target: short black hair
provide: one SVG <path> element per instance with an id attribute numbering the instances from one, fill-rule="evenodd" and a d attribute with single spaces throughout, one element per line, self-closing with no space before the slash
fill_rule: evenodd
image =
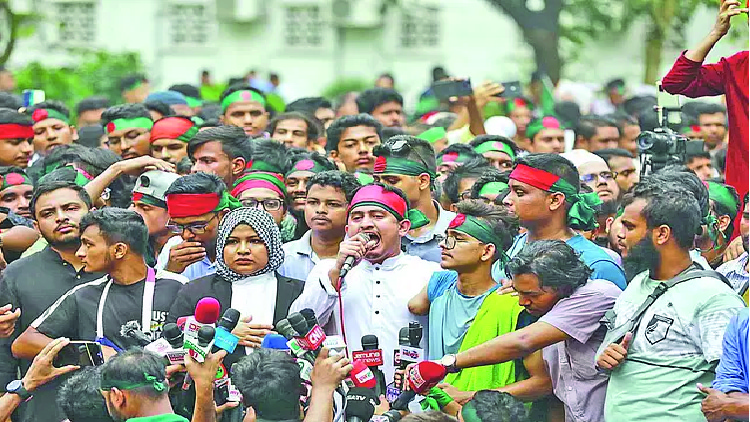
<path id="1" fill-rule="evenodd" d="M 62 114 L 69 119 L 70 117 L 70 112 L 68 108 L 65 104 L 60 101 L 54 100 L 47 100 L 28 107 L 25 111 L 30 117 L 36 109 L 51 109 L 58 112 Z"/>
<path id="2" fill-rule="evenodd" d="M 572 101 L 562 101 L 554 104 L 554 115 L 556 115 L 566 127 L 575 127 L 577 126 L 581 116 L 580 106 L 576 102 Z"/>
<path id="3" fill-rule="evenodd" d="M 379 74 L 378 80 L 380 78 L 386 78 L 391 80 L 391 82 L 395 82 L 395 80 L 393 74 L 386 72 Z"/>
<path id="4" fill-rule="evenodd" d="M 724 174 L 726 171 L 727 148 L 721 148 L 714 153 L 714 165 L 721 174 Z"/>
<path id="5" fill-rule="evenodd" d="M 334 151 L 338 151 L 338 146 L 342 135 L 345 130 L 352 127 L 361 126 L 365 126 L 374 128 L 379 137 L 382 139 L 382 124 L 368 114 L 360 113 L 360 114 L 349 116 L 344 116 L 333 121 L 327 130 L 327 142 L 325 148 L 327 152 Z"/>
<path id="6" fill-rule="evenodd" d="M 479 193 L 484 186 L 488 183 L 495 182 L 499 182 L 507 184 L 509 183 L 509 176 L 510 172 L 502 172 L 493 167 L 485 170 L 482 174 L 472 186 L 471 191 L 471 199 L 479 199 L 480 197 Z"/>
<path id="7" fill-rule="evenodd" d="M 624 112 L 620 111 L 615 112 L 604 116 L 611 119 L 618 123 L 620 127 L 624 128 L 624 126 L 638 126 L 638 120 Z"/>
<path id="8" fill-rule="evenodd" d="M 0 92 L 0 108 L 5 108 L 17 111 L 22 107 L 23 107 L 23 103 L 20 97 L 16 95 L 10 93 L 4 92 Z"/>
<path id="9" fill-rule="evenodd" d="M 711 157 L 710 152 L 706 151 L 698 151 L 688 154 L 686 154 L 686 164 L 688 164 L 692 163 L 695 159 L 699 158 L 703 158 L 711 160 Z"/>
<path id="10" fill-rule="evenodd" d="M 657 180 L 662 183 L 662 186 L 680 186 L 690 191 L 698 202 L 702 216 L 707 216 L 710 210 L 709 193 L 707 188 L 703 181 L 699 179 L 697 175 L 685 165 L 670 165 L 665 167 L 655 174 L 650 175 L 651 180 Z"/>
<path id="11" fill-rule="evenodd" d="M 0 108 L 0 124 L 17 124 L 30 127 L 33 126 L 33 121 L 29 115 L 24 114 L 12 109 Z"/>
<path id="12" fill-rule="evenodd" d="M 374 156 L 396 157 L 409 159 L 409 160 L 424 164 L 426 168 L 434 174 L 437 168 L 435 154 L 433 146 L 427 141 L 410 135 L 395 135 L 386 141 L 382 141 L 380 146 L 375 147 L 374 152 Z M 405 152 L 395 151 L 392 148 L 402 142 L 406 142 L 409 147 L 402 150 Z M 434 189 L 433 183 L 431 183 L 431 188 Z"/>
<path id="13" fill-rule="evenodd" d="M 318 109 L 323 108 L 333 109 L 332 103 L 328 100 L 322 97 L 305 97 L 296 100 L 286 105 L 285 111 L 290 112 L 302 112 L 312 116 Z"/>
<path id="14" fill-rule="evenodd" d="M 183 176 L 175 180 L 166 191 L 164 195 L 177 194 L 198 194 L 215 193 L 221 196 L 227 188 L 224 182 L 217 176 L 213 174 L 201 172 L 198 172 Z"/>
<path id="15" fill-rule="evenodd" d="M 82 99 L 76 106 L 76 113 L 79 117 L 83 113 L 87 111 L 106 109 L 110 106 L 110 102 L 108 98 L 104 96 L 92 96 Z"/>
<path id="16" fill-rule="evenodd" d="M 517 156 L 520 150 L 514 141 L 504 136 L 496 135 L 479 135 L 469 142 L 469 145 L 474 148 L 486 142 L 500 142 L 508 146 L 513 152 L 514 156 Z"/>
<path id="17" fill-rule="evenodd" d="M 308 141 L 314 141 L 319 137 L 322 127 L 319 121 L 301 112 L 286 112 L 276 116 L 270 121 L 268 130 L 270 134 L 273 134 L 279 122 L 286 120 L 300 120 L 304 121 L 306 125 L 307 137 Z"/>
<path id="18" fill-rule="evenodd" d="M 70 422 L 112 422 L 113 420 L 109 414 L 105 400 L 101 393 L 100 386 L 100 367 L 85 367 L 73 373 L 71 377 L 64 382 L 58 391 L 58 395 L 56 399 L 57 404 Z"/>
<path id="19" fill-rule="evenodd" d="M 203 145 L 210 142 L 220 142 L 222 146 L 222 151 L 232 160 L 236 158 L 244 158 L 246 161 L 251 159 L 251 149 L 250 140 L 245 133 L 242 128 L 231 125 L 208 128 L 200 131 L 188 142 L 188 155 L 192 160 L 197 149 Z"/>
<path id="20" fill-rule="evenodd" d="M 120 91 L 123 92 L 127 91 L 133 88 L 135 84 L 142 83 L 148 83 L 148 79 L 144 75 L 140 74 L 132 74 L 121 78 L 120 83 Z"/>
<path id="21" fill-rule="evenodd" d="M 193 163 L 190 158 L 186 156 L 181 159 L 176 165 L 176 172 L 179 174 L 189 174 L 193 165 Z"/>
<path id="22" fill-rule="evenodd" d="M 113 164 L 122 160 L 119 156 L 110 150 L 99 148 L 91 148 L 77 144 L 71 144 L 69 145 L 61 145 L 53 149 L 48 155 L 44 157 L 42 164 L 44 168 L 42 175 L 46 173 L 48 169 L 61 167 L 69 164 L 73 164 L 77 167 L 89 173 L 92 177 L 96 177 L 103 172 Z"/>
<path id="23" fill-rule="evenodd" d="M 633 154 L 629 151 L 624 149 L 618 148 L 609 148 L 598 150 L 592 153 L 604 159 L 609 165 L 609 161 L 614 157 L 635 158 Z"/>
<path id="24" fill-rule="evenodd" d="M 658 104 L 656 96 L 652 95 L 642 95 L 638 96 L 635 96 L 628 99 L 623 103 L 623 109 L 629 116 L 637 117 L 640 124 L 640 116 L 643 114 L 648 114 L 650 113 L 656 115 L 656 113 L 652 107 Z"/>
<path id="25" fill-rule="evenodd" d="M 240 91 L 252 91 L 260 95 L 265 99 L 265 94 L 260 90 L 255 88 L 244 82 L 244 79 L 243 82 L 239 83 L 230 84 L 222 93 L 220 97 L 219 104 L 228 96 L 235 92 Z M 266 105 L 265 109 L 267 110 L 268 108 Z"/>
<path id="26" fill-rule="evenodd" d="M 580 180 L 580 176 L 578 171 L 574 164 L 567 159 L 558 154 L 546 153 L 539 153 L 535 154 L 531 154 L 521 157 L 517 160 L 516 165 L 522 165 L 546 171 L 563 179 L 579 191 Z"/>
<path id="27" fill-rule="evenodd" d="M 506 273 L 512 277 L 524 274 L 534 274 L 539 280 L 539 286 L 553 288 L 561 298 L 569 297 L 578 287 L 585 285 L 593 271 L 581 260 L 579 254 L 565 242 L 560 240 L 539 240 L 525 244 L 524 248 L 508 263 Z"/>
<path id="28" fill-rule="evenodd" d="M 487 223 L 501 241 L 501 244 L 495 244 L 496 250 L 494 260 L 499 259 L 504 253 L 510 249 L 519 230 L 519 219 L 506 208 L 493 205 L 475 199 L 458 202 L 456 206 L 458 213 L 474 217 Z"/>
<path id="29" fill-rule="evenodd" d="M 148 237 L 148 229 L 144 221 L 142 216 L 134 211 L 111 207 L 106 207 L 101 209 L 91 211 L 82 218 L 80 224 L 80 232 L 83 233 L 88 227 L 95 226 L 99 228 L 101 235 L 106 241 L 109 246 L 115 243 L 125 243 L 132 251 L 141 256 L 146 256 Z"/>
<path id="30" fill-rule="evenodd" d="M 386 103 L 395 102 L 403 106 L 403 97 L 395 90 L 388 88 L 371 88 L 361 93 L 356 99 L 356 103 L 360 113 L 372 114 L 373 111 L 378 107 Z"/>
<path id="31" fill-rule="evenodd" d="M 101 366 L 101 378 L 104 383 L 106 380 L 125 382 L 129 384 L 143 384 L 146 380 L 145 376 L 154 377 L 156 382 L 166 383 L 165 367 L 163 362 L 163 358 L 151 352 L 142 349 L 132 348 L 111 358 Z M 168 394 L 168 388 L 161 389 L 157 390 L 152 382 L 143 386 L 128 390 L 133 393 L 143 396 L 151 400 L 158 399 Z"/>
<path id="32" fill-rule="evenodd" d="M 464 405 L 475 408 L 477 416 L 481 422 L 528 422 L 528 416 L 527 410 L 522 401 L 516 398 L 509 393 L 492 390 L 481 390 L 476 392 L 471 400 Z"/>
<path id="33" fill-rule="evenodd" d="M 616 78 L 607 82 L 605 86 L 605 89 L 610 90 L 608 89 L 625 87 L 625 83 L 624 79 L 620 78 Z"/>
<path id="34" fill-rule="evenodd" d="M 693 194 L 687 189 L 679 185 L 665 186 L 663 181 L 649 176 L 634 186 L 632 200 L 643 199 L 648 203 L 641 212 L 647 223 L 647 228 L 652 229 L 665 224 L 670 228 L 676 242 L 682 249 L 687 250 L 693 247 L 696 233 L 698 233 L 701 225 L 702 214 L 698 202 Z"/>
<path id="35" fill-rule="evenodd" d="M 253 408 L 257 416 L 265 420 L 295 420 L 299 418 L 300 410 L 299 401 L 302 385 L 298 364 L 287 354 L 281 351 L 261 348 L 256 350 L 251 354 L 242 358 L 231 367 L 231 380 L 242 394 L 244 406 Z"/>
<path id="36" fill-rule="evenodd" d="M 402 135 L 407 135 L 407 132 L 401 128 L 397 127 L 383 127 L 381 134 L 381 142 L 384 143 L 390 139 L 395 136 Z"/>
<path id="37" fill-rule="evenodd" d="M 35 187 L 32 198 L 30 202 L 30 211 L 35 220 L 36 218 L 36 205 L 40 197 L 45 194 L 62 189 L 70 189 L 77 193 L 80 200 L 85 203 L 88 209 L 92 209 L 92 201 L 89 195 L 84 188 L 75 184 L 76 183 L 61 181 L 51 181 L 49 182 L 44 182 L 40 183 Z"/>
<path id="38" fill-rule="evenodd" d="M 443 182 L 442 187 L 443 192 L 452 203 L 458 203 L 460 200 L 458 189 L 460 181 L 466 178 L 480 178 L 487 170 L 491 168 L 489 164 L 484 158 L 480 156 L 481 159 L 478 158 L 469 160 L 449 174 Z"/>
<path id="39" fill-rule="evenodd" d="M 197 116 L 198 117 L 204 120 L 204 123 L 213 122 L 215 123 L 208 127 L 214 127 L 219 125 L 219 118 L 222 114 L 222 110 L 220 105 L 211 103 L 209 104 L 204 103 L 200 111 Z M 205 125 L 201 125 L 202 127 Z"/>
<path id="40" fill-rule="evenodd" d="M 142 117 L 151 119 L 151 116 L 147 107 L 142 104 L 121 104 L 110 107 L 102 113 L 102 125 L 106 127 L 108 123 L 116 119 L 130 119 Z"/>
<path id="41" fill-rule="evenodd" d="M 286 151 L 289 158 L 289 166 L 284 170 L 285 174 L 293 171 L 294 165 L 298 162 L 304 160 L 311 160 L 327 170 L 337 170 L 336 165 L 331 160 L 315 151 L 312 152 L 295 148 L 290 148 Z"/>
<path id="42" fill-rule="evenodd" d="M 701 103 L 696 109 L 696 117 L 706 114 L 716 114 L 720 113 L 726 115 L 727 111 L 723 105 L 714 103 L 709 103 Z"/>
<path id="43" fill-rule="evenodd" d="M 587 115 L 580 118 L 576 127 L 576 134 L 579 135 L 588 140 L 595 136 L 598 128 L 603 127 L 615 127 L 618 131 L 618 136 L 621 136 L 622 130 L 618 123 L 614 120 L 608 117 L 595 115 Z"/>
<path id="44" fill-rule="evenodd" d="M 158 100 L 148 100 L 143 103 L 143 106 L 150 111 L 156 112 L 162 115 L 162 117 L 170 117 L 176 115 L 171 106 L 162 101 Z"/>
<path id="45" fill-rule="evenodd" d="M 291 164 L 289 159 L 288 150 L 284 144 L 271 139 L 256 139 L 251 142 L 251 154 L 254 159 L 268 163 L 283 171 L 289 168 Z"/>
<path id="46" fill-rule="evenodd" d="M 330 186 L 341 190 L 345 195 L 347 202 L 350 202 L 354 194 L 362 185 L 357 177 L 350 173 L 337 170 L 327 170 L 313 175 L 308 181 L 306 187 L 308 193 L 313 185 L 326 186 Z"/>
<path id="47" fill-rule="evenodd" d="M 184 95 L 184 96 L 199 99 L 201 98 L 200 90 L 196 86 L 189 84 L 176 84 L 169 87 L 168 90 L 171 91 L 178 92 Z"/>

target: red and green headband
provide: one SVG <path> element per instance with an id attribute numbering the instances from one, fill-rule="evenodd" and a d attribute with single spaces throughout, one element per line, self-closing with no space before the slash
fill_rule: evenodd
<path id="1" fill-rule="evenodd" d="M 265 161 L 259 160 L 251 160 L 246 163 L 245 172 L 264 172 L 275 173 L 280 175 L 284 174 L 282 169 L 276 165 Z"/>
<path id="2" fill-rule="evenodd" d="M 286 177 L 287 177 L 296 172 L 301 171 L 308 171 L 316 174 L 327 170 L 325 167 L 314 160 L 310 159 L 303 159 L 296 162 L 289 171 L 286 172 Z"/>
<path id="3" fill-rule="evenodd" d="M 250 90 L 239 90 L 241 91 L 236 91 L 226 96 L 221 102 L 222 112 L 226 112 L 227 109 L 231 104 L 239 102 L 257 102 L 265 107 L 266 101 L 262 95 L 257 92 Z"/>
<path id="4" fill-rule="evenodd" d="M 523 98 L 519 97 L 517 97 L 507 102 L 507 109 L 509 113 L 519 107 L 526 107 L 532 110 L 533 106 L 532 104 L 531 104 Z"/>
<path id="5" fill-rule="evenodd" d="M 167 195 L 166 200 L 168 213 L 171 218 L 193 217 L 198 216 L 212 212 L 218 212 L 227 209 L 231 210 L 242 207 L 241 203 L 226 191 L 220 196 L 216 193 L 194 194 L 173 194 Z"/>
<path id="6" fill-rule="evenodd" d="M 60 120 L 69 125 L 69 117 L 58 111 L 50 108 L 47 109 L 41 108 L 34 110 L 31 116 L 33 121 L 37 123 L 43 120 L 50 119 L 55 119 Z"/>
<path id="7" fill-rule="evenodd" d="M 244 175 L 237 181 L 232 189 L 231 194 L 233 197 L 238 198 L 242 192 L 254 188 L 264 188 L 269 189 L 279 194 L 283 198 L 287 197 L 284 183 L 282 178 L 279 174 L 266 172 L 251 172 Z"/>
<path id="8" fill-rule="evenodd" d="M 154 127 L 154 122 L 150 118 L 142 117 L 138 117 L 134 118 L 125 118 L 115 119 L 111 121 L 106 125 L 107 133 L 111 133 L 116 130 L 120 130 L 136 128 L 142 128 L 150 131 Z"/>
<path id="9" fill-rule="evenodd" d="M 133 192 L 132 199 L 133 202 L 141 202 L 148 205 L 154 206 L 165 209 L 168 209 L 166 202 L 159 199 L 151 195 L 138 192 Z"/>
<path id="10" fill-rule="evenodd" d="M 33 182 L 31 180 L 28 176 L 24 174 L 11 172 L 6 174 L 5 176 L 0 176 L 1 183 L 0 184 L 0 191 L 1 191 L 14 186 L 25 185 L 33 186 Z"/>
<path id="11" fill-rule="evenodd" d="M 437 159 L 437 165 L 439 166 L 445 163 L 464 163 L 470 160 L 472 158 L 469 156 L 464 154 L 460 154 L 457 152 L 449 152 L 444 154 Z"/>
<path id="12" fill-rule="evenodd" d="M 502 248 L 502 240 L 499 236 L 490 226 L 487 222 L 476 217 L 458 213 L 450 223 L 448 228 L 464 233 L 486 244 L 493 244 L 496 248 L 496 255 L 507 262 L 507 256 Z"/>
<path id="13" fill-rule="evenodd" d="M 28 139 L 34 137 L 34 131 L 32 126 L 30 124 L 29 126 L 12 123 L 8 123 L 4 124 L 0 124 L 0 139 Z"/>
<path id="14" fill-rule="evenodd" d="M 399 221 L 407 219 L 412 223 L 412 228 L 420 228 L 430 223 L 425 215 L 418 210 L 414 209 L 410 210 L 405 200 L 395 192 L 386 190 L 382 186 L 374 185 L 366 185 L 358 190 L 351 201 L 348 211 L 348 215 L 356 208 L 362 206 L 375 206 L 383 209 L 389 212 Z"/>
<path id="15" fill-rule="evenodd" d="M 423 132 L 416 136 L 417 138 L 422 139 L 432 144 L 441 139 L 445 138 L 447 134 L 445 128 L 441 127 L 434 127 Z"/>
<path id="16" fill-rule="evenodd" d="M 417 161 L 410 160 L 406 158 L 387 156 L 378 156 L 375 161 L 373 169 L 373 174 L 397 174 L 411 176 L 418 176 L 422 174 L 428 174 L 433 180 L 436 176 L 435 172 L 428 169 L 424 163 Z"/>
<path id="17" fill-rule="evenodd" d="M 501 152 L 507 154 L 513 161 L 515 158 L 515 154 L 512 148 L 507 144 L 503 142 L 499 141 L 488 141 L 480 144 L 475 147 L 475 151 L 480 154 L 493 151 L 496 152 Z"/>
<path id="18" fill-rule="evenodd" d="M 572 185 L 560 177 L 549 172 L 518 163 L 510 175 L 510 179 L 518 181 L 548 192 L 557 193 L 564 193 L 566 201 L 572 205 L 567 216 L 568 227 L 577 230 L 591 230 L 597 227 L 596 218 L 596 213 L 593 207 L 600 205 L 602 202 L 596 193 L 581 193 Z"/>
<path id="19" fill-rule="evenodd" d="M 525 133 L 528 138 L 533 139 L 535 135 L 539 133 L 542 129 L 565 129 L 558 118 L 554 116 L 545 116 L 541 118 L 533 121 L 532 121 L 527 128 Z"/>
<path id="20" fill-rule="evenodd" d="M 152 144 L 155 140 L 162 139 L 173 139 L 188 143 L 198 131 L 198 129 L 192 121 L 186 118 L 178 117 L 167 117 L 157 121 L 154 123 L 150 133 L 150 141 Z"/>

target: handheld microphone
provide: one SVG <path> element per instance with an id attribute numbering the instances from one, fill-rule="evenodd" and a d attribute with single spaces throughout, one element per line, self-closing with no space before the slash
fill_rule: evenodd
<path id="1" fill-rule="evenodd" d="M 437 385 L 446 375 L 446 369 L 441 364 L 431 361 L 422 361 L 412 368 L 407 376 L 407 380 L 410 390 L 402 392 L 396 401 L 392 404 L 391 408 L 397 410 L 407 410 L 409 404 L 417 394 L 425 394 L 433 387 Z"/>
<path id="2" fill-rule="evenodd" d="M 324 331 L 317 323 L 312 326 L 308 326 L 306 319 L 301 313 L 292 313 L 287 318 L 287 319 L 294 329 L 299 333 L 305 333 L 303 336 L 296 338 L 297 343 L 304 349 L 312 352 L 312 353 L 316 358 L 318 354 L 323 342 L 326 338 Z"/>
<path id="3" fill-rule="evenodd" d="M 176 323 L 164 323 L 162 330 L 162 337 L 169 343 L 172 348 L 177 349 L 182 347 L 183 343 L 183 333 Z"/>
<path id="4" fill-rule="evenodd" d="M 204 297 L 197 302 L 194 316 L 188 316 L 185 322 L 184 335 L 187 338 L 197 339 L 197 334 L 200 328 L 207 325 L 213 327 L 219 318 L 220 314 L 220 305 L 217 299 L 210 297 Z"/>
<path id="5" fill-rule="evenodd" d="M 400 412 L 396 410 L 389 410 L 381 415 L 377 415 L 372 418 L 370 422 L 398 422 L 403 418 Z"/>
<path id="6" fill-rule="evenodd" d="M 222 349 L 227 351 L 228 355 L 234 352 L 240 338 L 230 332 L 237 326 L 240 316 L 240 311 L 229 307 L 225 312 L 221 319 L 219 321 L 215 332 L 214 343 L 212 349 L 213 353 L 217 352 Z"/>
<path id="7" fill-rule="evenodd" d="M 402 332 L 406 328 L 408 333 L 406 339 L 408 339 L 406 344 L 402 343 L 401 331 L 399 338 L 400 348 L 399 352 L 400 358 L 400 369 L 405 369 L 410 364 L 419 362 L 424 360 L 424 351 L 420 346 L 423 330 L 421 323 L 414 321 L 416 322 L 410 322 L 408 327 L 401 328 Z"/>
<path id="8" fill-rule="evenodd" d="M 383 358 L 382 351 L 379 347 L 379 341 L 377 337 L 373 335 L 366 335 L 361 338 L 362 351 L 356 351 L 352 353 L 352 360 L 362 362 L 368 366 L 372 372 L 376 380 L 375 392 L 378 397 L 385 392 L 387 384 L 383 373 L 378 367 L 383 365 Z"/>
<path id="9" fill-rule="evenodd" d="M 120 336 L 134 340 L 138 345 L 138 346 L 143 347 L 149 345 L 152 341 L 150 337 L 141 331 L 140 324 L 136 321 L 132 320 L 121 326 L 120 331 Z"/>
<path id="10" fill-rule="evenodd" d="M 283 351 L 290 353 L 290 348 L 287 344 L 286 338 L 279 334 L 271 333 L 264 336 L 261 344 L 261 348 L 271 349 Z"/>
<path id="11" fill-rule="evenodd" d="M 329 349 L 329 355 L 338 355 L 346 353 L 347 346 L 342 336 L 338 335 L 333 335 L 329 336 L 326 336 L 326 338 L 323 342 L 322 346 Z"/>
<path id="12" fill-rule="evenodd" d="M 281 319 L 276 325 L 277 332 L 285 337 L 288 341 L 286 343 L 290 350 L 295 356 L 306 360 L 311 363 L 314 363 L 316 357 L 301 347 L 297 342 L 298 338 L 302 335 L 298 331 L 293 328 L 288 319 Z M 296 321 L 297 325 L 299 325 L 299 321 Z"/>
<path id="13" fill-rule="evenodd" d="M 355 388 L 350 389 L 346 396 L 346 406 L 345 410 L 346 422 L 369 422 L 374 413 L 377 399 L 375 395 L 371 390 L 364 388 Z"/>
<path id="14" fill-rule="evenodd" d="M 360 361 L 356 360 L 352 362 L 353 368 L 350 372 L 349 378 L 355 387 L 359 387 L 364 388 L 373 389 L 376 387 L 377 381 L 374 375 L 370 369 L 367 365 Z"/>
<path id="15" fill-rule="evenodd" d="M 291 325 L 287 319 L 281 319 L 276 325 L 276 331 L 280 334 L 284 336 L 287 340 L 291 340 L 296 337 L 300 337 L 300 333 L 295 330 Z"/>
<path id="16" fill-rule="evenodd" d="M 344 278 L 354 265 L 355 257 L 353 256 L 347 256 L 344 263 L 341 268 L 339 275 L 340 278 Z M 363 239 L 364 243 L 368 243 L 370 241 L 370 237 L 368 233 L 359 233 L 358 235 Z"/>
<path id="17" fill-rule="evenodd" d="M 162 337 L 149 345 L 144 347 L 144 349 L 149 350 L 167 358 L 170 364 L 182 364 L 184 361 L 184 355 L 188 352 L 183 348 L 184 342 L 183 331 L 174 323 L 164 323 L 162 330 Z"/>
<path id="18" fill-rule="evenodd" d="M 187 337 L 185 338 L 183 347 L 188 350 L 188 354 L 197 361 L 201 363 L 205 361 L 205 357 L 211 349 L 216 330 L 211 325 L 203 325 L 197 332 L 196 340 Z"/>

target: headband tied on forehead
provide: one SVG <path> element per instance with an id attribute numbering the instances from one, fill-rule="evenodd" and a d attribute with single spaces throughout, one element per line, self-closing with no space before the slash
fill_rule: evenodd
<path id="1" fill-rule="evenodd" d="M 239 90 L 241 91 L 236 91 L 226 96 L 221 102 L 222 112 L 225 112 L 230 105 L 237 102 L 257 102 L 265 107 L 266 101 L 264 97 L 260 94 L 254 91 L 250 90 Z"/>
<path id="2" fill-rule="evenodd" d="M 437 166 L 441 165 L 445 163 L 464 163 L 470 160 L 472 158 L 469 156 L 464 154 L 460 154 L 457 152 L 447 152 L 437 159 Z"/>
<path id="3" fill-rule="evenodd" d="M 217 212 L 226 209 L 233 210 L 242 206 L 240 202 L 229 194 L 230 193 L 226 191 L 220 196 L 216 193 L 194 194 L 173 194 L 167 195 L 166 200 L 168 213 L 171 218 L 193 217 L 198 216 L 212 212 Z"/>
<path id="4" fill-rule="evenodd" d="M 34 131 L 32 126 L 30 124 L 29 126 L 12 123 L 5 124 L 0 124 L 0 139 L 28 139 L 34 137 Z"/>
<path id="5" fill-rule="evenodd" d="M 282 169 L 276 165 L 265 161 L 259 160 L 250 160 L 246 162 L 245 172 L 258 172 L 256 171 L 274 173 L 281 175 L 284 174 Z"/>
<path id="6" fill-rule="evenodd" d="M 478 192 L 479 196 L 486 195 L 497 195 L 504 190 L 509 189 L 508 184 L 498 181 L 493 182 L 489 182 L 483 185 Z"/>
<path id="7" fill-rule="evenodd" d="M 125 118 L 115 119 L 111 121 L 106 125 L 107 133 L 111 133 L 116 130 L 120 130 L 136 128 L 142 128 L 150 131 L 154 125 L 154 123 L 150 118 L 142 117 L 138 117 L 134 118 Z"/>
<path id="8" fill-rule="evenodd" d="M 515 158 L 515 154 L 512 149 L 509 145 L 503 142 L 497 141 L 488 141 L 482 143 L 475 147 L 475 151 L 480 154 L 487 152 L 501 152 L 507 154 L 513 161 Z"/>
<path id="9" fill-rule="evenodd" d="M 150 133 L 150 141 L 152 144 L 155 140 L 162 139 L 173 139 L 188 143 L 199 130 L 192 121 L 186 118 L 178 117 L 166 117 L 154 123 Z"/>
<path id="10" fill-rule="evenodd" d="M 445 128 L 441 127 L 434 127 L 427 130 L 417 135 L 417 138 L 424 140 L 432 144 L 436 142 L 441 139 L 445 138 L 447 134 Z"/>
<path id="11" fill-rule="evenodd" d="M 19 173 L 12 172 L 7 174 L 4 176 L 0 176 L 0 191 L 4 190 L 13 186 L 26 185 L 33 186 L 33 182 L 31 180 L 27 175 Z"/>
<path id="12" fill-rule="evenodd" d="M 254 188 L 264 188 L 269 189 L 279 194 L 283 200 L 286 195 L 286 190 L 281 176 L 275 173 L 263 172 L 250 172 L 252 173 L 247 173 L 240 178 L 232 189 L 231 194 L 233 197 L 238 198 L 243 191 Z"/>
<path id="13" fill-rule="evenodd" d="M 100 383 L 100 390 L 104 391 L 108 391 L 114 388 L 121 390 L 130 390 L 141 387 L 148 386 L 153 387 L 155 391 L 162 392 L 166 390 L 168 386 L 165 380 L 159 380 L 156 376 L 143 372 L 144 380 L 140 382 L 135 382 L 119 380 L 112 380 L 105 376 L 102 376 Z"/>
<path id="14" fill-rule="evenodd" d="M 500 259 L 503 264 L 509 260 L 502 246 L 502 239 L 494 231 L 487 222 L 476 217 L 463 214 L 457 214 L 455 218 L 450 223 L 448 228 L 464 233 L 486 244 L 493 244 L 496 248 L 496 256 Z"/>
<path id="15" fill-rule="evenodd" d="M 530 123 L 526 130 L 526 136 L 531 139 L 543 129 L 565 129 L 558 118 L 554 116 L 545 116 L 536 120 L 535 120 Z"/>
<path id="16" fill-rule="evenodd" d="M 286 177 L 296 172 L 301 171 L 308 171 L 316 174 L 327 170 L 326 168 L 314 160 L 310 159 L 303 159 L 296 162 L 288 172 L 286 172 Z"/>
<path id="17" fill-rule="evenodd" d="M 227 214 L 220 223 L 217 236 L 216 253 L 217 274 L 223 279 L 231 283 L 254 276 L 276 271 L 284 261 L 284 253 L 279 229 L 272 216 L 263 209 L 243 207 L 234 210 Z M 227 240 L 237 226 L 243 224 L 249 225 L 262 240 L 267 250 L 268 262 L 266 266 L 252 274 L 240 274 L 229 268 L 224 259 L 224 250 Z"/>
<path id="18" fill-rule="evenodd" d="M 378 156 L 374 164 L 373 171 L 374 174 L 397 174 L 411 176 L 418 176 L 422 174 L 428 174 L 433 180 L 436 176 L 435 172 L 429 170 L 425 164 L 421 162 L 399 157 L 385 156 Z"/>
<path id="19" fill-rule="evenodd" d="M 569 227 L 576 230 L 591 230 L 597 227 L 596 217 L 594 207 L 603 203 L 596 193 L 579 193 L 576 188 L 566 181 L 558 176 L 543 170 L 535 168 L 522 164 L 518 164 L 514 169 L 510 175 L 510 179 L 518 181 L 548 192 L 557 193 L 563 193 L 567 202 L 572 206 L 567 214 L 567 222 Z"/>
<path id="20" fill-rule="evenodd" d="M 375 206 L 384 209 L 393 215 L 398 222 L 407 219 L 411 222 L 411 228 L 418 228 L 429 224 L 429 220 L 421 211 L 414 209 L 409 209 L 405 200 L 395 192 L 385 190 L 382 186 L 374 185 L 366 185 L 358 190 L 355 194 L 349 206 L 348 215 L 357 207 L 362 206 Z"/>
<path id="21" fill-rule="evenodd" d="M 43 120 L 50 119 L 55 119 L 60 120 L 69 125 L 69 118 L 62 113 L 56 110 L 49 108 L 45 109 L 42 108 L 34 110 L 31 116 L 33 121 L 37 123 Z"/>

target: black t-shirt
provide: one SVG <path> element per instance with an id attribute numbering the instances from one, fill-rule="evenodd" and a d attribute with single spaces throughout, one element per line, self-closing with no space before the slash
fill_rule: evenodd
<path id="1" fill-rule="evenodd" d="M 67 337 L 73 340 L 96 340 L 97 313 L 101 296 L 110 279 L 108 275 L 73 288 L 64 295 L 30 325 L 50 338 Z M 121 336 L 120 327 L 130 321 L 137 321 L 141 326 L 144 288 L 146 282 L 145 279 L 130 285 L 111 284 L 104 304 L 102 321 L 104 337 L 123 349 L 138 345 L 134 340 Z M 185 280 L 183 276 L 160 270 L 156 274 L 153 303 L 151 314 L 150 327 L 152 340 L 160 337 L 162 325 L 166 320 L 170 308 Z"/>

